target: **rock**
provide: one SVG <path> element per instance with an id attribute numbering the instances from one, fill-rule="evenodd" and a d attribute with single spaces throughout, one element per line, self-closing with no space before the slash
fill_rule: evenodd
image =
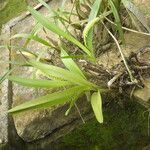
<path id="1" fill-rule="evenodd" d="M 39 139 L 41 139 L 49 135 L 51 136 L 51 140 L 50 141 L 56 140 L 58 137 L 52 138 L 56 133 L 56 131 L 60 138 L 59 132 L 60 134 L 61 129 L 66 128 L 64 127 L 68 126 L 74 122 L 82 123 L 82 121 L 79 115 L 77 110 L 74 108 L 68 116 L 65 116 L 65 113 L 68 108 L 69 105 L 63 105 L 65 106 L 61 106 L 54 108 L 46 109 L 44 110 L 30 111 L 19 114 L 14 117 L 15 123 L 16 128 L 18 133 L 23 140 L 27 142 L 35 141 Z M 87 117 L 90 113 L 91 115 L 91 109 L 89 105 L 89 103 L 87 103 L 86 99 L 81 99 L 77 104 L 78 106 L 81 111 L 81 113 L 85 119 L 85 121 Z M 68 131 L 66 131 L 62 134 L 64 134 L 68 133 Z"/>
<path id="2" fill-rule="evenodd" d="M 141 150 L 150 150 L 150 145 L 146 146 Z"/>
<path id="3" fill-rule="evenodd" d="M 67 117 L 65 117 L 65 112 L 69 106 L 66 105 L 43 110 L 31 111 L 27 112 L 14 116 L 14 121 L 16 129 L 18 134 L 24 141 L 29 142 L 37 140 L 43 138 L 48 135 L 50 134 L 52 138 L 56 131 L 57 129 L 57 136 L 59 136 L 58 134 L 62 127 L 64 128 L 64 127 L 73 122 L 81 122 L 81 120 L 77 111 L 73 110 L 71 114 Z M 18 105 L 23 102 L 27 100 L 30 100 L 36 97 L 48 92 L 49 91 L 43 90 L 38 90 L 38 91 L 31 88 L 27 88 L 14 84 L 13 85 L 13 106 Z M 13 35 L 17 33 L 26 33 L 30 32 L 32 28 L 35 24 L 35 22 L 29 13 L 26 14 L 21 16 L 16 19 L 12 20 L 8 23 L 11 29 L 11 35 Z M 14 75 L 18 75 L 22 76 L 24 73 L 24 77 L 28 77 L 32 75 L 32 68 L 23 67 L 19 67 L 15 70 Z M 81 109 L 83 116 L 89 114 L 91 108 L 84 98 L 83 99 L 79 101 L 79 109 Z M 31 50 L 31 51 L 37 53 L 37 54 L 41 52 L 41 49 L 45 49 L 45 47 L 38 43 L 31 41 L 27 48 Z M 57 1 L 53 1 L 49 3 L 53 9 L 57 9 L 61 4 L 61 0 Z M 25 41 L 16 39 L 15 40 L 11 40 L 11 44 L 20 45 Z M 12 59 L 19 59 L 16 51 L 12 49 L 11 55 Z M 46 8 L 42 7 L 39 11 L 45 15 L 46 15 L 50 14 Z M 49 35 L 57 40 L 56 36 L 52 33 L 48 31 L 47 31 Z M 44 38 L 46 36 L 45 35 L 44 31 L 40 31 L 40 36 Z M 67 3 L 66 7 L 71 8 L 70 5 L 72 4 L 68 3 Z M 48 59 L 51 56 L 48 54 L 45 55 Z M 24 28 L 21 27 L 25 24 L 28 24 L 28 26 L 24 26 Z M 69 131 L 71 130 L 66 129 Z"/>
<path id="4" fill-rule="evenodd" d="M 146 108 L 150 108 L 150 78 L 144 78 L 144 88 L 143 89 L 139 89 L 134 92 L 134 96 L 139 100 L 139 104 L 140 103 L 146 107 Z"/>
<path id="5" fill-rule="evenodd" d="M 0 143 L 4 145 L 8 143 L 8 114 L 7 112 L 9 107 L 8 94 L 8 81 L 4 81 L 1 85 L 0 83 L 0 141 L 1 141 Z M 0 42 L 0 44 L 7 44 L 8 42 L 8 40 L 7 40 L 10 34 L 9 29 L 10 28 L 5 28 L 5 31 L 4 29 L 2 33 L 6 36 L 1 37 Z M 1 53 L 0 60 L 9 61 L 9 51 L 5 49 L 1 49 Z M 1 69 L 0 76 L 1 77 L 5 74 L 9 67 L 10 66 L 6 63 L 5 65 L 5 63 L 1 63 L 0 66 Z"/>
<path id="6" fill-rule="evenodd" d="M 149 27 L 150 25 L 150 14 L 149 16 L 150 8 L 150 1 L 144 0 L 133 0 L 134 3 L 144 15 L 144 16 L 147 20 Z"/>

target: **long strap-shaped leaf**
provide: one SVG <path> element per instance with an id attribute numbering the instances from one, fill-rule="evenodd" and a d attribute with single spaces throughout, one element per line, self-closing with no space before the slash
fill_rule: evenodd
<path id="1" fill-rule="evenodd" d="M 65 113 L 66 116 L 69 114 L 76 101 L 78 97 L 78 93 L 72 97 L 71 96 L 70 105 L 69 107 Z"/>
<path id="2" fill-rule="evenodd" d="M 52 14 L 53 15 L 57 13 L 53 10 L 51 8 L 44 0 L 37 0 L 50 11 L 48 12 Z"/>
<path id="3" fill-rule="evenodd" d="M 38 42 L 42 44 L 51 48 L 52 47 L 54 46 L 42 38 L 38 37 L 40 36 L 35 35 L 22 33 L 23 34 L 17 34 L 12 37 L 13 38 L 25 38 L 33 40 Z"/>
<path id="4" fill-rule="evenodd" d="M 1 77 L 0 78 L 0 85 L 6 78 L 7 80 L 7 76 L 9 76 L 14 70 L 14 68 L 13 68 L 9 70 Z"/>
<path id="5" fill-rule="evenodd" d="M 97 15 L 101 4 L 102 0 L 95 0 L 94 4 L 92 6 L 91 10 L 88 21 L 89 22 L 94 19 Z"/>
<path id="6" fill-rule="evenodd" d="M 91 32 L 95 24 L 99 22 L 99 21 L 103 19 L 107 16 L 113 12 L 109 11 L 107 12 L 105 12 L 98 17 L 95 18 L 89 22 L 88 23 L 84 29 L 83 34 L 85 46 L 86 44 L 88 47 L 88 43 L 89 43 L 93 40 L 91 38 L 93 37 L 89 34 L 93 33 Z M 91 49 L 91 46 L 90 47 Z"/>
<path id="7" fill-rule="evenodd" d="M 61 57 L 62 57 L 61 59 L 64 64 L 66 67 L 67 68 L 71 71 L 78 74 L 79 75 L 84 78 L 85 78 L 84 74 L 82 72 L 75 62 L 74 62 L 72 58 L 62 58 L 64 57 L 65 57 L 69 56 L 66 51 L 65 51 L 63 47 L 59 47 L 61 48 Z"/>
<path id="8" fill-rule="evenodd" d="M 36 35 L 37 35 L 37 34 L 41 29 L 43 26 L 37 22 L 34 27 L 33 26 L 31 33 L 30 31 L 30 35 L 34 35 L 32 36 Z M 27 46 L 31 40 L 31 39 L 28 38 L 25 42 L 23 46 L 23 47 L 27 47 Z"/>
<path id="9" fill-rule="evenodd" d="M 108 0 L 109 4 L 111 7 L 115 20 L 115 21 L 117 25 L 117 29 L 119 33 L 121 39 L 124 43 L 124 37 L 121 23 L 119 15 L 115 5 L 113 1 L 114 0 Z"/>
<path id="10" fill-rule="evenodd" d="M 55 88 L 65 86 L 71 85 L 71 83 L 66 81 L 61 81 L 53 80 L 55 81 L 50 80 L 46 80 L 32 79 L 28 79 L 20 77 L 12 76 L 8 76 L 7 79 L 11 81 L 16 82 L 18 84 L 25 86 L 37 88 Z"/>
<path id="11" fill-rule="evenodd" d="M 103 123 L 103 119 L 102 106 L 102 102 L 100 92 L 98 91 L 99 92 L 94 92 L 91 97 L 91 104 L 95 115 L 97 120 L 99 121 L 97 122 Z"/>
<path id="12" fill-rule="evenodd" d="M 13 108 L 8 111 L 10 113 L 16 113 L 21 112 L 27 110 L 43 108 L 47 108 L 55 105 L 62 104 L 68 101 L 70 101 L 72 96 L 76 94 L 76 92 L 81 94 L 83 91 L 88 90 L 86 87 L 80 86 L 77 86 L 73 87 L 69 89 L 65 90 L 61 92 L 57 92 L 40 97 L 33 100 L 28 101 L 20 105 Z"/>
<path id="13" fill-rule="evenodd" d="M 61 68 L 56 66 L 50 65 L 45 64 L 40 62 L 35 61 L 31 61 L 30 60 L 29 65 L 33 66 L 38 69 L 40 70 L 47 75 L 52 76 L 58 78 L 58 80 L 64 80 L 68 81 L 77 85 L 78 83 L 78 85 L 91 86 L 89 87 L 93 86 L 93 84 L 89 82 L 80 76 L 79 75 L 67 70 Z"/>
<path id="14" fill-rule="evenodd" d="M 76 39 L 68 33 L 64 31 L 57 26 L 53 23 L 51 22 L 44 16 L 37 11 L 30 7 L 28 7 L 28 9 L 36 20 L 46 28 L 50 30 L 56 34 L 63 37 L 64 38 L 73 43 L 79 47 L 86 53 L 90 56 L 91 56 L 91 54 L 89 50 L 81 43 Z"/>
<path id="15" fill-rule="evenodd" d="M 100 7 L 101 3 L 102 0 L 95 0 L 94 4 L 92 6 L 88 21 L 89 22 L 96 18 Z M 92 51 L 93 51 L 93 42 L 92 44 L 93 38 L 93 27 L 92 27 L 87 35 L 84 40 L 85 41 L 85 45 Z"/>

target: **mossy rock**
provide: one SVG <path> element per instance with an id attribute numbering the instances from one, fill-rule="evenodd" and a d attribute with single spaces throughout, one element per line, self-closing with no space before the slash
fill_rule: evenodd
<path id="1" fill-rule="evenodd" d="M 147 127 L 148 123 L 147 118 L 148 113 L 143 116 L 145 109 L 141 106 L 140 105 L 135 103 L 136 102 L 125 102 L 124 107 L 119 106 L 116 102 L 112 102 L 104 111 L 104 123 L 100 124 L 94 119 L 85 124 L 84 124 L 76 130 L 73 131 L 73 132 L 66 136 L 57 143 L 54 143 L 54 149 L 57 150 L 69 149 L 74 150 L 121 150 L 140 150 L 144 147 L 149 144 L 150 138 L 148 135 L 148 131 Z"/>
<path id="2" fill-rule="evenodd" d="M 12 18 L 18 15 L 22 12 L 26 10 L 27 4 L 25 0 L 2 0 L 0 3 L 0 19 L 1 17 L 0 22 L 0 29 L 1 27 L 1 26 L 7 22 Z"/>

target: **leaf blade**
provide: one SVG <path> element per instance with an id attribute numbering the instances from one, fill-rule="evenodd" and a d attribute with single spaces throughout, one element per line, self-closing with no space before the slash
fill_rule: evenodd
<path id="1" fill-rule="evenodd" d="M 48 19 L 37 11 L 30 7 L 28 7 L 28 9 L 35 19 L 41 24 L 45 27 L 53 32 L 58 35 L 63 37 L 69 41 L 76 45 L 80 48 L 87 54 L 90 56 L 91 56 L 91 54 L 89 50 L 81 43 L 76 39 L 68 33 L 64 31 L 57 26 L 53 23 L 49 21 L 48 20 Z"/>
<path id="2" fill-rule="evenodd" d="M 84 42 L 87 47 L 87 43 L 90 43 L 91 39 L 92 41 L 90 34 L 92 33 L 93 27 L 93 26 L 101 20 L 105 18 L 107 16 L 113 12 L 110 11 L 106 12 L 105 12 L 98 17 L 95 18 L 89 22 L 88 23 L 84 29 L 83 32 Z"/>
<path id="3" fill-rule="evenodd" d="M 36 41 L 42 44 L 51 48 L 52 47 L 54 46 L 42 38 L 39 37 L 39 36 L 31 34 L 27 34 L 23 33 L 21 34 L 17 34 L 12 37 L 13 38 L 25 38 Z"/>
<path id="4" fill-rule="evenodd" d="M 82 72 L 75 62 L 74 62 L 72 58 L 62 58 L 65 57 L 69 56 L 65 50 L 64 51 L 63 47 L 61 47 L 61 59 L 64 64 L 66 67 L 67 68 L 71 71 L 78 74 L 82 77 L 85 78 L 84 74 Z"/>
<path id="5" fill-rule="evenodd" d="M 45 64 L 40 62 L 34 61 L 29 61 L 29 65 L 33 66 L 38 69 L 45 73 L 45 74 L 56 77 L 56 80 L 58 77 L 58 80 L 64 80 L 68 81 L 77 85 L 77 84 L 80 85 L 89 86 L 89 87 L 93 86 L 93 84 L 89 82 L 77 74 L 73 73 L 69 71 L 56 66 L 50 65 Z"/>
<path id="6" fill-rule="evenodd" d="M 65 90 L 61 92 L 57 92 L 43 96 L 40 97 L 26 102 L 13 108 L 8 111 L 10 113 L 18 113 L 24 111 L 33 109 L 46 108 L 56 105 L 65 103 L 66 102 L 70 101 L 70 99 L 75 93 L 75 91 L 77 91 L 81 94 L 84 90 L 87 90 L 87 88 L 82 86 L 76 86 L 74 87 L 73 87 L 69 89 Z"/>
<path id="7" fill-rule="evenodd" d="M 113 13 L 115 20 L 115 21 L 117 25 L 117 29 L 119 33 L 121 39 L 124 43 L 124 36 L 122 27 L 120 18 L 118 12 L 114 3 L 112 0 L 110 0 L 108 1 Z"/>
<path id="8" fill-rule="evenodd" d="M 88 19 L 88 23 L 97 17 L 98 12 L 101 4 L 102 0 L 95 0 L 94 4 L 92 6 L 90 14 Z M 93 29 L 92 27 L 89 31 L 89 32 L 84 40 L 85 41 L 85 45 L 92 51 L 93 51 Z"/>
<path id="9" fill-rule="evenodd" d="M 34 79 L 30 79 L 19 77 L 14 76 L 11 76 L 7 77 L 7 79 L 21 85 L 29 87 L 40 88 L 55 88 L 65 86 L 71 85 L 71 83 L 66 81 L 58 81 L 54 80 L 56 81 L 48 80 L 44 80 Z"/>
<path id="10" fill-rule="evenodd" d="M 91 11 L 89 16 L 88 21 L 89 22 L 95 18 L 96 18 L 97 15 L 101 4 L 102 0 L 95 0 L 94 4 L 92 6 Z"/>
<path id="11" fill-rule="evenodd" d="M 95 116 L 99 123 L 103 123 L 103 118 L 102 107 L 102 103 L 101 96 L 99 90 L 97 91 L 99 92 L 94 92 L 91 97 L 91 103 Z"/>

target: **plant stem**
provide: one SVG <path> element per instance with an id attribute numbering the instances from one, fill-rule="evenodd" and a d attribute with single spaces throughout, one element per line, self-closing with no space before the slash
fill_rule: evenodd
<path id="1" fill-rule="evenodd" d="M 118 41 L 117 40 L 107 27 L 106 27 L 104 23 L 102 21 L 102 25 L 103 24 L 105 28 L 111 36 L 115 42 L 118 48 L 120 54 L 122 58 L 124 64 L 126 68 L 130 78 L 131 82 L 137 83 L 137 81 L 133 76 L 130 70 L 126 61 L 123 53 Z"/>
<path id="2" fill-rule="evenodd" d="M 81 114 L 81 113 L 76 103 L 74 103 L 75 106 L 78 112 L 81 119 L 84 124 L 85 122 L 85 121 Z"/>

